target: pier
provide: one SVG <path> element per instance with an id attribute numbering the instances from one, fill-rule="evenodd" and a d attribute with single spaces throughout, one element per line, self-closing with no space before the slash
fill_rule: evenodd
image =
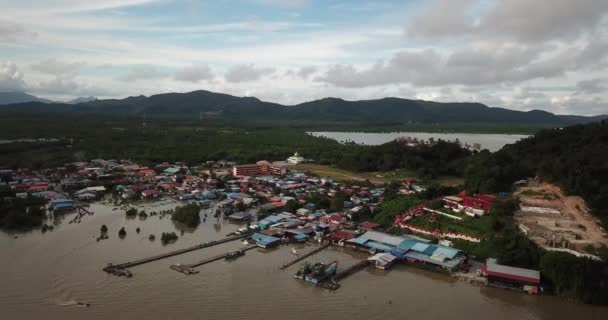
<path id="1" fill-rule="evenodd" d="M 176 264 L 169 267 L 176 271 L 189 275 L 199 273 L 195 268 L 215 261 L 223 259 L 228 257 L 235 252 L 243 252 L 254 249 L 258 246 L 254 244 L 255 245 L 250 245 L 240 249 L 233 251 L 231 251 L 214 256 L 207 258 L 195 263 L 186 265 Z"/>
<path id="2" fill-rule="evenodd" d="M 363 260 L 341 271 L 336 273 L 332 279 L 333 282 L 336 282 L 368 266 L 371 262 L 368 260 Z"/>
<path id="3" fill-rule="evenodd" d="M 215 240 L 190 247 L 173 251 L 158 255 L 129 262 L 114 265 L 110 264 L 103 269 L 105 272 L 119 276 L 123 275 L 125 270 L 132 267 L 152 262 L 194 251 L 233 241 L 248 237 L 251 234 L 244 234 L 242 235 L 237 235 L 218 240 Z"/>
<path id="4" fill-rule="evenodd" d="M 302 255 L 295 259 L 285 264 L 280 267 L 280 270 L 283 270 L 317 253 L 327 248 L 332 244 L 328 243 L 327 243 Z"/>

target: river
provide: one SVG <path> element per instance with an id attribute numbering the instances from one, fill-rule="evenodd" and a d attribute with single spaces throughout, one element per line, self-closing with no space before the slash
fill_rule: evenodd
<path id="1" fill-rule="evenodd" d="M 242 246 L 238 241 L 224 244 L 132 268 L 133 278 L 121 278 L 107 274 L 101 270 L 108 262 L 119 263 L 164 252 L 223 237 L 228 233 L 237 229 L 237 225 L 211 218 L 194 230 L 187 230 L 176 243 L 164 246 L 159 241 L 161 232 L 175 231 L 179 234 L 181 229 L 167 218 L 149 217 L 145 220 L 126 218 L 122 210 L 113 211 L 111 205 L 93 204 L 90 208 L 96 215 L 83 217 L 81 224 L 69 224 L 72 214 L 55 223 L 55 230 L 44 234 L 37 230 L 23 234 L 0 233 L 0 310 L 3 319 L 201 319 L 367 319 L 551 319 L 608 319 L 608 308 L 575 304 L 556 297 L 546 296 L 531 296 L 499 289 L 473 286 L 447 276 L 399 264 L 389 271 L 372 269 L 360 271 L 341 281 L 342 287 L 334 292 L 312 287 L 292 278 L 299 265 L 278 271 L 280 265 L 294 258 L 289 250 L 292 246 L 285 246 L 266 251 L 259 249 L 248 251 L 246 255 L 230 262 L 222 260 L 199 267 L 200 274 L 187 276 L 169 269 L 173 263 L 189 263 Z M 337 259 L 341 266 L 348 266 L 366 256 L 338 248 L 329 248 L 307 259 L 329 261 Z M 95 242 L 102 224 L 108 225 L 110 240 Z M 126 239 L 118 239 L 117 232 L 123 225 L 127 231 Z M 167 203 L 146 211 L 172 208 L 175 204 Z M 75 301 L 91 302 L 90 308 L 74 306 Z M 148 241 L 149 233 L 156 234 L 156 241 Z M 136 227 L 141 227 L 141 234 L 135 234 Z"/>
<path id="2" fill-rule="evenodd" d="M 358 132 L 308 132 L 313 136 L 330 138 L 342 143 L 347 142 L 354 142 L 358 144 L 373 145 L 377 145 L 389 142 L 398 138 L 406 137 L 415 138 L 421 140 L 427 141 L 431 138 L 436 140 L 440 139 L 450 141 L 458 140 L 464 144 L 465 143 L 472 145 L 476 143 L 480 144 L 482 149 L 487 149 L 493 153 L 507 144 L 510 144 L 530 136 L 517 134 L 489 134 L 467 133 L 436 133 L 414 132 L 396 132 L 380 133 Z"/>

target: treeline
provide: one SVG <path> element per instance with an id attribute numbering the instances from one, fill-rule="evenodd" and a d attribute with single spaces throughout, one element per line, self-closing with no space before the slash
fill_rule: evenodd
<path id="1" fill-rule="evenodd" d="M 608 121 L 584 125 L 578 125 L 561 129 L 542 130 L 534 136 L 504 147 L 496 153 L 481 152 L 470 159 L 466 172 L 466 180 L 465 185 L 468 191 L 475 192 L 495 192 L 511 190 L 513 182 L 517 180 L 536 176 L 559 185 L 568 193 L 582 196 L 597 215 L 608 225 L 608 160 Z"/>
<path id="2" fill-rule="evenodd" d="M 440 141 L 429 144 L 416 145 L 412 146 L 403 141 L 396 140 L 391 142 L 376 146 L 358 147 L 353 147 L 338 155 L 334 163 L 341 168 L 354 171 L 388 171 L 396 169 L 403 168 L 414 171 L 421 177 L 435 178 L 439 176 L 446 175 L 460 176 L 463 174 L 467 164 L 467 160 L 472 153 L 466 149 L 462 148 L 459 143 L 455 142 Z"/>
<path id="3" fill-rule="evenodd" d="M 30 196 L 24 199 L 14 197 L 15 193 L 11 190 L 7 188 L 0 188 L 0 229 L 11 230 L 17 230 L 24 231 L 41 226 L 45 218 L 45 210 L 43 210 L 44 200 L 42 199 Z"/>

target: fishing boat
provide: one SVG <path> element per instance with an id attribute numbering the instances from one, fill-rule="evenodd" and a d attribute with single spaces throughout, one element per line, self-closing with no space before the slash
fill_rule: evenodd
<path id="1" fill-rule="evenodd" d="M 294 275 L 294 278 L 302 280 L 316 285 L 326 280 L 336 274 L 338 263 L 337 261 L 333 261 L 332 263 L 326 264 L 322 262 L 319 262 L 312 265 L 305 263 L 301 269 Z"/>
<path id="2" fill-rule="evenodd" d="M 241 250 L 237 250 L 237 251 L 230 252 L 225 256 L 225 260 L 230 260 L 235 259 L 241 256 L 245 255 L 245 252 Z"/>

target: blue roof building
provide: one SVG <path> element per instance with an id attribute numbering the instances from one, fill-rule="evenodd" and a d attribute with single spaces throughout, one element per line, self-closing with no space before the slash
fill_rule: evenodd
<path id="1" fill-rule="evenodd" d="M 384 233 L 373 231 L 369 231 L 356 238 L 355 238 L 346 241 L 350 244 L 368 249 L 372 252 L 384 252 L 389 253 L 398 258 L 404 260 L 411 262 L 417 262 L 425 264 L 432 264 L 451 271 L 458 267 L 464 259 L 464 255 L 462 251 L 454 248 L 431 244 L 429 240 L 409 235 L 404 237 L 389 235 Z"/>
<path id="2" fill-rule="evenodd" d="M 281 240 L 280 238 L 269 236 L 262 234 L 258 233 L 254 233 L 251 237 L 252 240 L 256 242 L 257 246 L 258 246 L 265 249 L 271 247 L 275 245 L 278 245 Z"/>

